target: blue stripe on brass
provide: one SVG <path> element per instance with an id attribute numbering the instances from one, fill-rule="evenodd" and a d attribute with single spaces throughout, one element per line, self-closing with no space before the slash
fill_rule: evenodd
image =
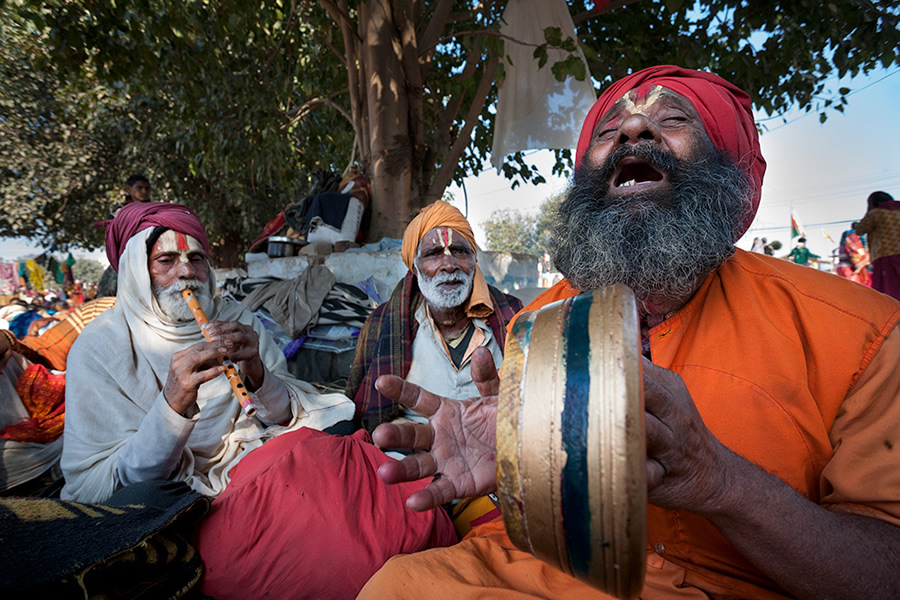
<path id="1" fill-rule="evenodd" d="M 590 384 L 590 374 L 589 370 L 590 350 L 588 329 L 590 308 L 594 297 L 590 294 L 583 294 L 574 299 L 566 315 L 564 326 L 567 362 L 564 407 L 562 415 L 562 443 L 567 455 L 566 465 L 563 469 L 561 486 L 563 521 L 570 564 L 574 574 L 586 575 L 591 561 L 591 542 L 587 455 L 588 415 Z"/>
<path id="2" fill-rule="evenodd" d="M 514 323 L 512 328 L 512 332 L 517 338 L 521 347 L 526 348 L 530 343 L 533 325 L 534 321 L 533 318 L 523 318 L 524 315 L 518 318 Z"/>

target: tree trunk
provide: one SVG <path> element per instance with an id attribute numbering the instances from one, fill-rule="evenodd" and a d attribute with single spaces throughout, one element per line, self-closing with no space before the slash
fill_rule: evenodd
<path id="1" fill-rule="evenodd" d="M 359 55 L 360 91 L 366 100 L 361 105 L 360 125 L 368 130 L 368 147 L 361 148 L 362 160 L 370 179 L 372 188 L 371 217 L 367 239 L 376 240 L 382 237 L 401 237 L 407 224 L 420 208 L 420 195 L 414 181 L 414 151 L 416 140 L 411 136 L 410 91 L 403 63 L 403 44 L 398 32 L 408 24 L 395 22 L 395 16 L 390 0 L 372 0 L 361 3 L 359 14 L 360 48 Z"/>

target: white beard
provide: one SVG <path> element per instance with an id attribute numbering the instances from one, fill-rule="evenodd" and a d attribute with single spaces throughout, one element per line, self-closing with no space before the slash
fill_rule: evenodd
<path id="1" fill-rule="evenodd" d="M 440 273 L 430 278 L 418 272 L 418 284 L 421 292 L 430 305 L 439 309 L 451 309 L 463 305 L 468 299 L 472 291 L 474 278 L 474 268 L 472 273 L 467 273 L 461 269 L 448 273 Z M 451 282 L 465 284 L 455 289 L 449 290 L 441 288 L 441 284 Z"/>
<path id="2" fill-rule="evenodd" d="M 175 322 L 191 322 L 195 320 L 190 308 L 180 292 L 185 289 L 190 289 L 194 294 L 205 314 L 209 311 L 211 304 L 211 296 L 207 284 L 195 279 L 189 280 L 177 280 L 165 288 L 153 283 L 153 293 L 163 313 Z"/>

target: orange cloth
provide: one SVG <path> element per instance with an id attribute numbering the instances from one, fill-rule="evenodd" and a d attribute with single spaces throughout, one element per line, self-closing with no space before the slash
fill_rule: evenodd
<path id="1" fill-rule="evenodd" d="M 649 332 L 653 362 L 682 376 L 707 427 L 728 447 L 783 480 L 812 501 L 834 509 L 856 512 L 900 525 L 900 455 L 891 450 L 900 447 L 900 375 L 894 365 L 900 360 L 900 302 L 844 279 L 765 256 L 741 251 L 710 275 L 686 306 Z M 591 593 L 584 585 L 512 547 L 497 523 L 476 526 L 466 541 L 449 549 L 393 559 L 364 587 L 362 598 L 432 597 L 431 588 L 457 600 L 476 597 L 605 598 Z M 787 594 L 745 560 L 709 522 L 694 514 L 648 507 L 648 569 L 642 599 L 667 599 L 688 591 L 745 598 L 786 598 Z M 524 310 L 530 310 L 578 292 L 563 281 L 540 296 Z"/>
<path id="2" fill-rule="evenodd" d="M 29 336 L 22 339 L 20 343 L 41 356 L 40 362 L 53 369 L 62 371 L 66 370 L 68 352 L 75 340 L 87 324 L 94 318 L 115 304 L 116 297 L 103 297 L 83 304 L 70 313 L 61 321 L 38 337 Z M 34 357 L 23 352 L 26 357 L 34 361 Z"/>
<path id="3" fill-rule="evenodd" d="M 22 373 L 16 384 L 16 391 L 30 417 L 22 422 L 9 425 L 0 431 L 0 438 L 9 439 L 21 442 L 46 443 L 58 439 L 63 432 L 65 413 L 65 374 L 51 374 L 43 365 L 32 364 Z"/>
<path id="4" fill-rule="evenodd" d="M 431 230 L 437 227 L 449 227 L 464 237 L 469 243 L 475 254 L 475 269 L 473 287 L 467 307 L 467 316 L 477 318 L 487 318 L 493 311 L 491 297 L 482 271 L 477 262 L 477 246 L 471 226 L 459 210 L 448 203 L 443 201 L 438 201 L 423 208 L 420 212 L 409 224 L 405 230 L 401 250 L 401 257 L 408 268 L 412 270 L 420 241 Z"/>

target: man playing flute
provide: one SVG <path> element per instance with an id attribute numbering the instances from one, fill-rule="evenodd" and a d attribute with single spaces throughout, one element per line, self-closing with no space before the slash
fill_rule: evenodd
<path id="1" fill-rule="evenodd" d="M 284 356 L 257 318 L 244 306 L 215 296 L 215 279 L 208 262 L 209 242 L 199 218 L 185 206 L 165 203 L 132 203 L 122 208 L 106 229 L 106 252 L 118 275 L 117 304 L 92 322 L 74 344 L 68 359 L 67 409 L 61 465 L 65 481 L 61 498 L 93 503 L 103 503 L 112 495 L 133 492 L 138 502 L 153 504 L 161 492 L 171 496 L 173 487 L 217 498 L 200 532 L 198 546 L 207 568 L 203 591 L 219 599 L 236 591 L 244 597 L 283 597 L 286 588 L 302 587 L 313 597 L 352 597 L 388 556 L 456 541 L 449 519 L 441 509 L 422 516 L 404 508 L 402 495 L 378 480 L 374 469 L 387 458 L 361 432 L 351 437 L 330 436 L 320 431 L 353 417 L 354 403 L 342 394 L 324 394 L 290 374 Z M 258 412 L 247 416 L 227 379 L 222 361 L 227 356 L 237 368 Z M 340 553 L 347 577 L 335 578 L 330 568 L 297 569 L 306 552 L 324 562 L 330 548 Z M 190 288 L 210 322 L 204 335 L 181 292 Z M 397 516 L 392 519 L 372 519 L 379 511 Z"/>
<path id="2" fill-rule="evenodd" d="M 84 502 L 103 502 L 120 487 L 147 480 L 181 479 L 201 493 L 216 497 L 228 483 L 229 472 L 243 454 L 278 434 L 304 425 L 318 430 L 353 417 L 353 404 L 340 394 L 321 395 L 311 386 L 292 377 L 280 350 L 245 306 L 214 297 L 214 279 L 207 258 L 209 244 L 200 220 L 184 206 L 162 203 L 133 203 L 126 206 L 107 228 L 106 249 L 111 265 L 118 273 L 117 305 L 83 332 L 70 353 L 67 387 L 67 416 L 62 467 L 66 482 L 61 497 Z M 237 365 L 250 392 L 255 396 L 259 412 L 253 419 L 243 417 L 219 360 L 227 355 Z M 192 289 L 209 319 L 212 342 L 206 342 L 180 290 Z"/>

